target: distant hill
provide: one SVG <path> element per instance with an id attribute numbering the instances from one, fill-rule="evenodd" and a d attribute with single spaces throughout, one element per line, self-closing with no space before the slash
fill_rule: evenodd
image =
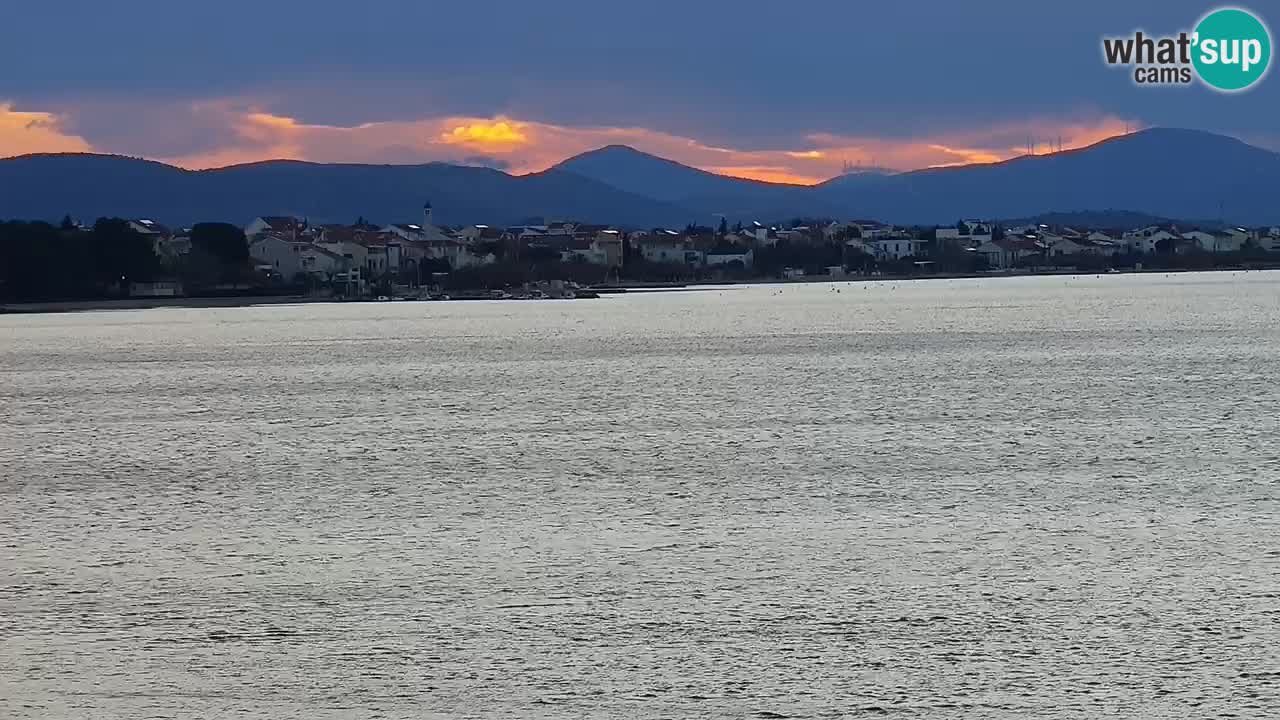
<path id="1" fill-rule="evenodd" d="M 1168 224 L 1178 222 L 1172 219 L 1137 212 L 1120 210 L 1096 210 L 1094 211 L 1055 212 L 1045 213 L 1031 217 L 1005 220 L 1005 224 L 1010 226 L 1034 224 L 1044 224 L 1052 226 L 1062 226 L 1088 230 L 1122 228 L 1126 229 Z"/>
<path id="2" fill-rule="evenodd" d="M 109 215 L 148 217 L 179 226 L 213 218 L 242 224 L 259 215 L 293 214 L 321 222 L 351 222 L 360 215 L 388 222 L 417 220 L 424 200 L 431 200 L 439 223 L 516 223 L 531 216 L 631 225 L 683 225 L 695 219 L 690 211 L 656 200 L 631 194 L 577 174 L 554 170 L 517 177 L 496 170 L 436 163 L 423 165 L 353 165 L 274 161 L 192 172 L 152 161 L 105 155 L 63 154 L 24 156 L 0 161 L 0 218 L 61 219 L 66 213 L 83 220 Z"/>
<path id="3" fill-rule="evenodd" d="M 1280 224 L 1280 155 L 1230 138 L 1193 130 L 1155 129 L 1109 139 L 1087 148 L 996 163 L 898 173 L 862 173 L 843 176 L 812 187 L 769 183 L 721 176 L 621 146 L 612 146 L 573 157 L 546 171 L 517 177 L 492 169 L 446 165 L 342 165 L 276 161 L 194 172 L 144 160 L 98 155 L 39 155 L 0 160 L 0 217 L 60 219 L 66 213 L 85 220 L 101 215 L 148 216 L 176 225 L 215 218 L 240 223 L 261 214 L 296 214 L 318 221 L 349 221 L 361 215 L 389 222 L 415 219 L 424 198 L 431 200 L 442 223 L 515 223 L 532 216 L 644 227 L 716 223 L 721 213 L 731 221 L 778 221 L 796 217 L 868 218 L 901 224 L 951 224 L 961 218 L 1030 218 L 1050 212 L 1105 216 L 1109 207 L 1153 218 L 1219 218 L 1250 225 Z M 1075 222 L 1087 226 L 1112 226 L 1107 222 Z"/>
<path id="4" fill-rule="evenodd" d="M 951 223 L 962 217 L 1003 218 L 1026 217 L 1050 211 L 1085 211 L 1115 207 L 1160 217 L 1224 217 L 1240 223 L 1261 224 L 1280 222 L 1280 203 L 1276 203 L 1276 188 L 1280 186 L 1280 155 L 1230 138 L 1193 130 L 1155 129 L 1113 138 L 1083 149 L 1042 156 L 1023 157 L 1000 163 L 924 170 L 890 176 L 850 189 L 827 182 L 816 191 L 853 214 L 894 222 Z"/>
<path id="5" fill-rule="evenodd" d="M 599 181 L 625 191 L 669 202 L 678 203 L 692 197 L 748 192 L 759 189 L 775 191 L 787 188 L 799 189 L 803 186 L 787 186 L 719 175 L 646 153 L 621 145 L 610 145 L 569 158 L 556 165 L 555 169 L 563 170 Z"/>
<path id="6" fill-rule="evenodd" d="M 1052 226 L 1062 226 L 1086 230 L 1127 229 L 1170 224 L 1211 230 L 1220 228 L 1225 224 L 1219 220 L 1197 220 L 1189 218 L 1170 218 L 1123 210 L 1100 210 L 1095 211 L 1057 212 L 1046 213 L 1027 218 L 1012 219 L 1004 221 L 1005 225 L 1010 226 L 1030 224 L 1044 224 Z"/>
<path id="7" fill-rule="evenodd" d="M 807 186 L 765 182 L 715 174 L 642 152 L 628 146 L 612 145 L 575 156 L 556 165 L 555 169 L 574 173 L 626 191 L 689 208 L 697 213 L 699 221 L 708 222 L 708 218 L 723 214 L 731 219 L 768 221 L 799 216 L 839 217 L 842 209 L 837 205 L 830 205 Z"/>

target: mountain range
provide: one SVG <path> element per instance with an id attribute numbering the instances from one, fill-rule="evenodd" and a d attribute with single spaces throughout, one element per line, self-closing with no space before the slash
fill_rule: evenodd
<path id="1" fill-rule="evenodd" d="M 992 218 L 1032 217 L 1048 212 L 1091 213 L 1108 208 L 1168 218 L 1222 218 L 1249 225 L 1280 224 L 1280 154 L 1227 137 L 1194 130 L 1152 129 L 1109 139 L 1086 148 L 992 163 L 894 173 L 865 173 L 842 176 L 815 186 L 778 184 L 717 175 L 622 146 L 610 146 L 572 157 L 543 172 L 515 176 L 494 169 L 434 163 L 419 165 L 366 165 L 273 161 L 194 171 L 136 158 L 88 154 L 29 155 L 0 160 L 0 218 L 59 219 L 67 214 L 81 220 L 111 215 L 148 218 L 179 225 L 205 220 L 223 220 L 242 224 L 259 215 L 297 215 L 319 222 L 350 222 L 359 215 L 389 222 L 414 221 L 424 200 L 431 200 L 440 224 L 515 224 L 537 217 L 643 227 L 715 224 L 724 215 L 731 222 L 776 221 L 797 217 L 866 218 L 901 224 L 950 224 L 963 217 Z"/>

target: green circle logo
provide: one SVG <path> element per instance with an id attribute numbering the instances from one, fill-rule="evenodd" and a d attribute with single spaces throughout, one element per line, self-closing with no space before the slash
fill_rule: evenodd
<path id="1" fill-rule="evenodd" d="M 1266 74 L 1271 56 L 1271 36 L 1265 24 L 1250 12 L 1236 8 L 1225 8 L 1211 12 L 1202 19 L 1195 29 L 1193 63 L 1201 80 L 1213 88 L 1225 92 L 1241 91 L 1254 85 Z"/>

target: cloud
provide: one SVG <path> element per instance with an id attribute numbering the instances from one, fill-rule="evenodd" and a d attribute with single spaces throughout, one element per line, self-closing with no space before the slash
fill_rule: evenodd
<path id="1" fill-rule="evenodd" d="M 309 123 L 298 118 L 272 112 L 245 100 L 204 101 L 160 108 L 135 138 L 114 133 L 103 151 L 146 156 L 196 170 L 276 158 L 321 162 L 401 164 L 437 161 L 494 167 L 518 174 L 544 170 L 570 156 L 607 145 L 622 144 L 712 172 L 774 182 L 813 184 L 841 174 L 848 166 L 881 167 L 903 170 L 962 164 L 995 162 L 1025 154 L 1033 143 L 1043 152 L 1061 143 L 1063 149 L 1083 147 L 1138 125 L 1113 116 L 1089 115 L 1073 119 L 1030 118 L 987 127 L 937 131 L 910 138 L 812 133 L 793 138 L 788 147 L 765 148 L 727 147 L 676 134 L 640 127 L 572 126 L 502 115 L 487 117 L 448 116 L 368 122 L 348 125 Z M 89 150 L 86 139 L 62 132 L 63 118 L 47 113 L 15 113 L 0 105 L 0 143 L 6 138 L 23 153 L 39 146 L 46 151 Z M 21 145 L 11 139 L 18 135 L 2 129 L 22 127 Z"/>
<path id="2" fill-rule="evenodd" d="M 457 125 L 441 134 L 440 141 L 446 144 L 462 146 L 477 151 L 488 152 L 524 146 L 529 143 L 529 136 L 524 132 L 525 124 L 503 119 L 497 119 L 490 121 L 480 120 Z"/>
<path id="3" fill-rule="evenodd" d="M 980 128 L 947 130 L 913 138 L 846 137 L 828 134 L 810 135 L 809 141 L 824 148 L 828 157 L 843 158 L 844 162 L 905 170 L 966 164 L 999 162 L 1034 152 L 1043 154 L 1060 148 L 1064 150 L 1077 149 L 1143 127 L 1142 123 L 1107 115 L 1074 119 L 1053 119 L 1033 118 L 1002 123 Z"/>
<path id="4" fill-rule="evenodd" d="M 63 119 L 53 114 L 45 112 L 21 112 L 14 110 L 11 104 L 0 102 L 0 157 L 36 153 L 84 152 L 91 150 L 89 143 L 82 138 L 65 132 L 62 127 Z"/>

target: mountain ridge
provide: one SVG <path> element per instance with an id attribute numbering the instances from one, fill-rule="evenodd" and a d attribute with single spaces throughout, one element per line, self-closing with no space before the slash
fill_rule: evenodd
<path id="1" fill-rule="evenodd" d="M 997 162 L 922 169 L 892 174 L 847 174 L 810 187 L 718 175 L 620 144 L 578 154 L 539 172 L 516 176 L 498 169 L 435 162 L 418 164 L 320 163 L 283 158 L 193 171 L 153 160 L 101 153 L 45 153 L 0 159 L 0 217 L 60 218 L 67 213 L 87 218 L 98 214 L 145 215 L 178 224 L 214 218 L 242 222 L 259 215 L 294 213 L 338 222 L 360 215 L 399 220 L 412 218 L 424 199 L 432 199 L 442 223 L 514 223 L 531 216 L 642 227 L 759 220 L 768 222 L 796 217 L 870 217 L 899 224 L 950 224 L 960 217 L 1008 218 L 1115 208 L 1157 217 L 1228 217 L 1246 224 L 1280 224 L 1280 211 L 1268 190 L 1280 185 L 1280 154 L 1232 138 L 1199 130 L 1155 128 L 1105 139 L 1086 147 L 1043 155 L 1026 155 Z"/>

